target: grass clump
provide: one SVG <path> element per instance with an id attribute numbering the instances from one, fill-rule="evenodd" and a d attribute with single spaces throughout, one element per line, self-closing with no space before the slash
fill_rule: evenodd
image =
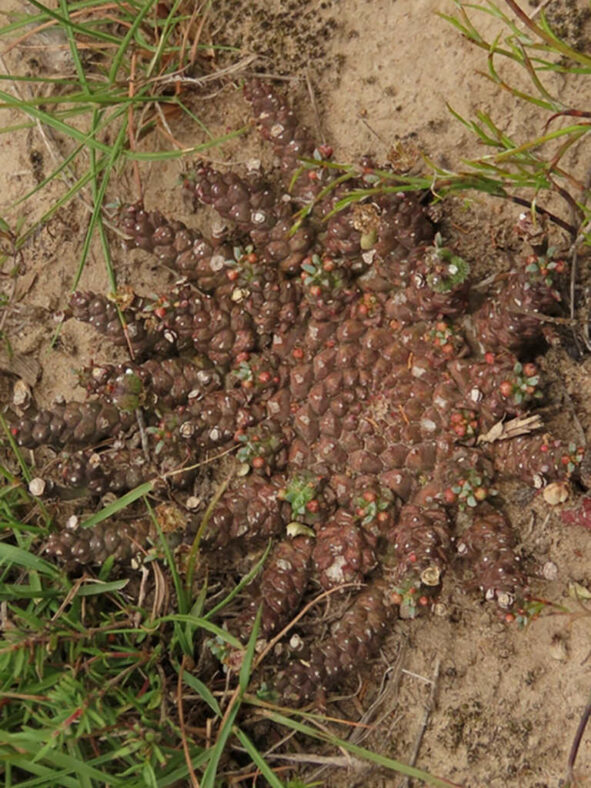
<path id="1" fill-rule="evenodd" d="M 429 785 L 442 786 L 453 784 L 357 745 L 332 732 L 329 718 L 277 706 L 269 701 L 264 686 L 258 694 L 250 689 L 251 677 L 273 645 L 256 653 L 259 614 L 247 645 L 240 642 L 220 625 L 224 607 L 258 573 L 266 553 L 238 588 L 222 594 L 203 583 L 196 591 L 185 586 L 182 564 L 163 538 L 121 577 L 109 561 L 95 574 L 86 573 L 73 579 L 37 554 L 39 540 L 48 527 L 27 492 L 5 468 L 1 473 L 11 482 L 0 497 L 2 540 L 0 544 L 0 593 L 4 633 L 0 641 L 0 770 L 6 786 L 151 786 L 253 784 L 257 776 L 276 787 L 293 785 L 281 775 L 288 767 L 273 767 L 249 730 L 262 720 L 322 743 L 333 745 L 375 765 L 420 779 Z M 110 514 L 121 514 L 127 503 L 123 500 L 110 505 Z M 216 657 L 226 667 L 224 672 L 210 666 Z M 147 508 L 159 530 L 158 519 L 145 498 Z M 143 486 L 136 497 L 149 491 Z"/>
<path id="2" fill-rule="evenodd" d="M 572 106 L 545 84 L 551 75 L 560 74 L 570 81 L 591 79 L 591 56 L 576 49 L 554 33 L 543 11 L 536 22 L 513 0 L 505 0 L 504 5 L 488 0 L 483 4 L 453 0 L 457 13 L 439 15 L 457 29 L 464 38 L 487 53 L 487 72 L 480 72 L 501 89 L 511 94 L 517 102 L 536 106 L 542 113 L 540 134 L 533 138 L 518 139 L 501 130 L 505 120 L 479 110 L 474 118 L 465 118 L 449 107 L 453 116 L 471 132 L 487 152 L 476 158 L 463 160 L 457 170 L 440 168 L 425 156 L 426 173 L 421 175 L 408 175 L 394 163 L 392 169 L 361 169 L 357 166 L 309 160 L 303 163 L 303 169 L 330 167 L 342 172 L 318 196 L 318 200 L 344 182 L 361 179 L 363 186 L 349 190 L 335 205 L 333 213 L 353 203 L 390 192 L 427 190 L 438 200 L 450 194 L 466 195 L 475 191 L 510 200 L 530 208 L 534 222 L 543 214 L 568 233 L 573 241 L 591 246 L 591 208 L 589 204 L 589 184 L 584 173 L 571 172 L 565 162 L 568 152 L 588 144 L 591 137 L 591 112 L 584 106 Z M 487 38 L 480 30 L 476 20 L 479 14 L 496 18 L 501 30 L 494 38 Z M 529 87 L 518 86 L 513 76 L 504 76 L 503 62 L 513 64 Z M 555 214 L 543 204 L 555 201 L 562 205 Z M 310 214 L 313 206 L 305 206 L 301 213 L 302 218 Z"/>
<path id="3" fill-rule="evenodd" d="M 216 44 L 202 40 L 210 4 L 198 6 L 185 0 L 163 3 L 156 0 L 117 2 L 90 0 L 72 3 L 60 0 L 55 9 L 35 0 L 29 0 L 33 13 L 23 13 L 0 29 L 4 73 L 0 73 L 0 110 L 14 110 L 23 120 L 0 127 L 0 134 L 11 134 L 37 126 L 57 165 L 50 174 L 8 208 L 10 214 L 58 179 L 66 183 L 62 195 L 33 224 L 12 226 L 0 216 L 0 232 L 5 253 L 17 251 L 52 215 L 76 196 L 83 198 L 90 215 L 72 290 L 77 286 L 93 239 L 98 236 L 113 292 L 116 285 L 105 229 L 107 191 L 112 178 L 126 162 L 134 165 L 139 199 L 143 194 L 137 163 L 198 155 L 241 133 L 240 128 L 217 138 L 196 115 L 191 106 L 190 92 L 221 77 L 215 69 Z M 61 71 L 52 76 L 11 70 L 5 59 L 33 40 L 49 58 L 60 56 Z M 184 117 L 201 130 L 204 142 L 188 147 L 178 143 L 173 128 Z M 37 61 L 33 61 L 31 71 L 45 71 Z M 240 68 L 244 63 L 238 62 L 224 72 Z"/>

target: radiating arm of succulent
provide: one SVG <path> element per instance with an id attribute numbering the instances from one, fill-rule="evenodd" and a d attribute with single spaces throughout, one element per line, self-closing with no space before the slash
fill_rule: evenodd
<path id="1" fill-rule="evenodd" d="M 251 104 L 255 121 L 262 136 L 273 144 L 274 154 L 278 157 L 284 185 L 288 187 L 294 198 L 310 202 L 318 193 L 322 186 L 322 180 L 317 170 L 303 169 L 301 159 L 329 158 L 332 151 L 327 145 L 316 146 L 308 130 L 300 121 L 289 105 L 286 99 L 269 84 L 258 80 L 250 80 L 245 85 L 245 96 Z"/>
<path id="2" fill-rule="evenodd" d="M 473 316 L 475 338 L 483 350 L 507 350 L 518 352 L 541 338 L 543 325 L 539 315 L 553 313 L 560 300 L 560 294 L 556 288 L 566 269 L 563 261 L 556 262 L 551 270 L 547 266 L 552 264 L 536 255 L 532 255 L 524 260 L 519 261 L 518 266 L 503 278 L 497 292 L 493 295 L 489 295 L 481 307 Z"/>
<path id="3" fill-rule="evenodd" d="M 466 364 L 465 359 L 455 359 L 451 361 L 448 368 L 463 397 L 463 406 L 473 412 L 477 418 L 479 431 L 484 432 L 501 419 L 524 413 L 528 407 L 540 401 L 543 397 L 540 375 L 537 365 L 531 362 L 522 363 L 511 353 L 504 351 L 493 353 L 488 351 L 481 360 L 470 359 Z"/>
<path id="4" fill-rule="evenodd" d="M 222 377 L 207 357 L 196 354 L 186 357 L 157 360 L 152 358 L 141 364 L 131 362 L 117 365 L 109 364 L 94 364 L 82 370 L 79 374 L 79 383 L 85 386 L 89 394 L 96 395 L 124 410 L 132 410 L 140 406 L 153 407 L 169 410 L 188 403 L 192 399 L 200 400 L 209 392 L 219 389 L 223 382 Z M 125 407 L 124 399 L 130 400 Z"/>
<path id="5" fill-rule="evenodd" d="M 175 338 L 156 330 L 157 322 L 148 320 L 146 314 L 157 309 L 159 304 L 132 295 L 131 301 L 121 311 L 121 317 L 114 301 L 108 297 L 98 293 L 77 291 L 70 296 L 70 312 L 76 319 L 90 324 L 96 330 L 118 346 L 129 347 L 134 359 L 141 360 L 150 357 L 167 357 L 176 354 Z"/>
<path id="6" fill-rule="evenodd" d="M 128 562 L 134 555 L 142 553 L 146 549 L 151 532 L 151 522 L 145 519 L 138 519 L 120 522 L 111 520 L 102 522 L 91 528 L 79 528 L 77 518 L 72 518 L 61 532 L 51 534 L 45 547 L 45 551 L 48 555 L 58 558 L 68 567 L 74 570 L 77 566 L 94 565 L 101 565 L 110 557 L 119 562 Z"/>
<path id="7" fill-rule="evenodd" d="M 442 245 L 441 238 L 437 233 L 433 246 L 427 247 L 423 250 L 417 249 L 413 267 L 408 278 L 408 284 L 390 299 L 390 315 L 403 323 L 414 323 L 418 320 L 440 320 L 444 318 L 454 318 L 466 311 L 470 285 L 469 278 L 470 267 L 464 260 Z"/>
<path id="8" fill-rule="evenodd" d="M 227 283 L 227 274 L 232 257 L 232 247 L 216 239 L 208 241 L 197 231 L 176 220 L 169 221 L 159 211 L 147 212 L 141 203 L 123 205 L 119 213 L 119 226 L 128 237 L 126 244 L 128 248 L 140 248 L 153 254 L 158 261 L 177 271 L 204 291 L 210 291 Z"/>
<path id="9" fill-rule="evenodd" d="M 550 482 L 569 478 L 576 470 L 584 457 L 584 448 L 573 442 L 567 443 L 553 438 L 547 434 L 533 434 L 504 440 L 499 440 L 490 445 L 490 451 L 497 469 L 501 477 L 519 479 L 537 488 L 541 487 Z"/>
<path id="10" fill-rule="evenodd" d="M 17 421 L 11 428 L 18 445 L 31 448 L 43 445 L 50 445 L 58 447 L 95 444 L 106 438 L 116 437 L 131 426 L 135 419 L 134 414 L 98 400 L 83 403 L 73 402 L 58 404 L 51 409 L 35 411 L 31 409 Z"/>
<path id="11" fill-rule="evenodd" d="M 90 450 L 78 451 L 59 460 L 55 474 L 57 483 L 71 490 L 92 495 L 103 495 L 108 492 L 122 494 L 154 477 L 155 471 L 146 458 L 142 450 L 122 447 L 99 452 Z"/>
<path id="12" fill-rule="evenodd" d="M 233 173 L 222 173 L 204 166 L 187 176 L 184 183 L 185 192 L 193 197 L 195 204 L 202 203 L 213 206 L 222 218 L 234 221 L 241 232 L 247 232 L 264 260 L 278 264 L 283 272 L 295 273 L 313 243 L 314 233 L 309 225 L 303 224 L 293 233 L 291 211 L 288 205 L 277 200 L 273 190 L 261 178 L 243 179 Z"/>
<path id="13" fill-rule="evenodd" d="M 317 579 L 321 586 L 326 589 L 353 582 L 361 582 L 376 567 L 377 559 L 372 544 L 353 516 L 345 510 L 338 510 L 331 519 L 318 525 L 312 555 Z"/>
<path id="14" fill-rule="evenodd" d="M 520 558 L 514 550 L 516 541 L 512 528 L 503 513 L 488 506 L 476 510 L 472 523 L 461 535 L 457 544 L 457 550 L 462 559 L 470 560 L 473 584 L 477 586 L 484 592 L 486 599 L 496 600 L 502 609 L 511 609 L 517 597 L 522 597 L 527 589 L 527 579 L 521 565 Z"/>
<path id="15" fill-rule="evenodd" d="M 428 604 L 428 597 L 441 585 L 442 577 L 450 563 L 451 540 L 452 532 L 450 519 L 443 509 L 427 509 L 413 505 L 407 505 L 402 510 L 399 518 L 388 537 L 393 551 L 390 563 L 394 567 L 388 571 L 387 576 L 393 592 L 406 617 L 414 617 L 419 606 Z"/>
<path id="16" fill-rule="evenodd" d="M 290 617 L 294 615 L 305 592 L 312 573 L 311 561 L 313 540 L 305 536 L 297 536 L 293 538 L 286 538 L 277 544 L 266 561 L 260 581 L 257 585 L 255 593 L 246 610 L 239 618 L 234 627 L 243 639 L 248 638 L 258 606 L 262 604 L 262 612 L 260 624 L 260 632 L 264 637 L 268 637 L 278 631 L 289 622 Z"/>
<path id="17" fill-rule="evenodd" d="M 284 484 L 285 479 L 275 476 L 272 481 L 268 481 L 254 475 L 247 486 L 238 480 L 222 495 L 213 512 L 204 536 L 205 543 L 212 548 L 223 548 L 239 539 L 244 544 L 251 542 L 260 542 L 283 533 L 289 520 L 289 506 L 278 497 L 278 493 Z"/>
<path id="18" fill-rule="evenodd" d="M 320 693 L 333 688 L 347 676 L 361 668 L 377 651 L 386 633 L 388 623 L 396 613 L 397 609 L 384 582 L 377 579 L 354 598 L 353 602 L 343 615 L 332 627 L 328 635 L 312 647 L 310 655 L 307 659 L 294 662 L 279 679 L 279 687 L 286 702 L 300 705 L 313 699 Z"/>

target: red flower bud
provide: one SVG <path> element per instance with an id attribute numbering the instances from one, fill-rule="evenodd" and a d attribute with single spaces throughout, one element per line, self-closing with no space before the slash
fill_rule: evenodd
<path id="1" fill-rule="evenodd" d="M 510 381 L 506 380 L 499 385 L 499 390 L 502 396 L 506 398 L 510 397 L 513 392 L 513 387 Z"/>
<path id="2" fill-rule="evenodd" d="M 450 489 L 452 488 L 447 488 L 444 492 L 444 499 L 446 503 L 451 504 L 455 503 L 457 499 L 457 495 Z"/>

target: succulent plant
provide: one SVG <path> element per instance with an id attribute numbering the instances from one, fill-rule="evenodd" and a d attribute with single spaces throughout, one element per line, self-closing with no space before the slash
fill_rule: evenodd
<path id="1" fill-rule="evenodd" d="M 260 632 L 263 636 L 268 637 L 276 632 L 287 623 L 297 610 L 308 585 L 311 573 L 312 540 L 308 537 L 301 535 L 278 542 L 266 563 L 255 593 L 246 610 L 240 617 L 237 626 L 245 640 L 250 632 L 258 606 L 262 605 Z"/>
<path id="2" fill-rule="evenodd" d="M 79 528 L 77 518 L 71 518 L 61 532 L 51 534 L 45 546 L 46 553 L 57 558 L 70 568 L 89 565 L 101 565 L 110 557 L 119 562 L 127 562 L 136 554 L 141 554 L 146 548 L 151 529 L 149 521 L 142 519 L 123 522 L 102 522 L 92 528 Z"/>
<path id="3" fill-rule="evenodd" d="M 68 486 L 95 495 L 122 491 L 155 476 L 189 500 L 197 518 L 209 501 L 198 502 L 192 484 L 211 485 L 209 470 L 220 455 L 232 478 L 204 521 L 200 558 L 212 573 L 223 564 L 244 568 L 271 539 L 274 543 L 261 575 L 228 623 L 247 639 L 258 607 L 262 605 L 261 636 L 270 637 L 294 618 L 315 588 L 345 610 L 318 639 L 313 616 L 304 618 L 301 632 L 313 632 L 304 652 L 281 670 L 280 687 L 289 702 L 305 702 L 343 682 L 375 653 L 393 615 L 408 617 L 429 609 L 442 583 L 452 576 L 454 540 L 469 582 L 507 612 L 528 594 L 528 580 L 517 555 L 512 527 L 497 505 L 495 482 L 518 478 L 536 487 L 572 476 L 581 462 L 583 450 L 540 432 L 515 436 L 502 425 L 527 416 L 543 396 L 543 381 L 530 351 L 542 338 L 540 313 L 557 307 L 564 264 L 555 252 L 527 254 L 475 305 L 468 264 L 437 235 L 420 195 L 384 194 L 333 212 L 348 189 L 373 181 L 374 163 L 363 160 L 354 179 L 333 184 L 327 146 L 316 145 L 280 93 L 256 79 L 245 86 L 257 125 L 279 159 L 281 184 L 203 165 L 184 176 L 184 189 L 195 205 L 211 205 L 229 227 L 206 236 L 139 204 L 123 206 L 118 217 L 129 248 L 141 248 L 183 277 L 172 289 L 157 295 L 74 293 L 69 314 L 89 324 L 131 355 L 124 364 L 94 363 L 79 374 L 89 396 L 86 402 L 61 403 L 44 410 L 31 406 L 11 419 L 12 432 L 21 447 L 52 446 L 58 453 L 54 492 Z M 133 557 L 149 539 L 149 528 L 138 518 L 85 530 L 66 528 L 51 535 L 46 551 L 71 567 Z M 462 534 L 455 533 L 457 512 L 472 522 Z"/>

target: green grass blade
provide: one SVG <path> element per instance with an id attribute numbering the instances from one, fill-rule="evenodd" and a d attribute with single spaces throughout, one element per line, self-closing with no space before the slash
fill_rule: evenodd
<path id="1" fill-rule="evenodd" d="M 212 710 L 218 717 L 222 718 L 222 712 L 216 699 L 206 685 L 195 676 L 185 670 L 183 673 L 183 682 L 198 694 L 201 698 Z M 177 673 L 179 669 L 178 664 L 176 667 Z"/>
<path id="2" fill-rule="evenodd" d="M 203 774 L 201 784 L 201 788 L 215 788 L 216 782 L 216 777 L 219 763 L 225 749 L 228 740 L 232 732 L 233 726 L 241 704 L 237 702 L 233 706 L 225 720 L 224 726 L 220 731 L 215 745 L 208 751 L 209 759 L 208 764 Z"/>
<path id="3" fill-rule="evenodd" d="M 254 744 L 244 732 L 236 726 L 234 726 L 234 733 L 238 739 L 247 751 L 253 762 L 272 788 L 285 788 L 284 783 L 279 779 L 265 760 Z"/>
<path id="4" fill-rule="evenodd" d="M 150 62 L 147 67 L 146 72 L 146 77 L 150 78 L 161 58 L 168 41 L 175 28 L 175 15 L 178 9 L 181 4 L 182 0 L 176 0 L 170 9 L 164 22 L 159 38 L 158 44 Z"/>
<path id="5" fill-rule="evenodd" d="M 169 544 L 154 511 L 147 498 L 145 498 L 144 502 L 159 537 L 159 542 L 163 550 L 169 570 L 171 573 L 177 597 L 177 604 L 180 616 L 188 613 L 189 609 L 189 599 L 181 578 Z M 190 644 L 186 644 L 188 649 L 185 653 L 190 654 L 191 652 Z"/>
<path id="6" fill-rule="evenodd" d="M 33 765 L 43 759 L 42 767 L 48 765 L 56 769 L 61 770 L 64 775 L 76 775 L 77 779 L 76 786 L 80 785 L 80 779 L 99 780 L 99 785 L 120 786 L 124 788 L 124 782 L 107 773 L 95 768 L 81 759 L 52 748 L 52 746 L 59 747 L 59 741 L 43 742 L 44 731 L 29 731 L 23 734 L 12 734 L 0 729 L 0 744 L 8 745 L 18 751 L 27 753 L 27 757 L 11 759 L 13 763 L 18 762 L 19 766 L 30 772 L 39 774 L 39 769 Z M 59 782 L 55 785 L 67 784 Z"/>
<path id="7" fill-rule="evenodd" d="M 546 142 L 579 132 L 587 133 L 591 130 L 587 124 L 579 124 L 560 129 L 546 134 L 533 140 L 529 140 L 502 153 L 498 154 L 495 158 L 496 161 L 503 161 L 512 156 L 541 147 Z"/>
<path id="8" fill-rule="evenodd" d="M 54 11 L 37 0 L 29 0 L 30 4 L 37 8 L 43 12 L 39 21 L 45 21 L 44 17 L 46 16 L 54 19 L 58 22 L 61 29 L 70 29 L 86 36 L 90 36 L 108 43 L 114 43 L 119 44 L 120 40 L 117 36 L 107 33 L 102 32 L 95 28 L 84 26 L 73 22 L 68 18 L 61 15 Z"/>
<path id="9" fill-rule="evenodd" d="M 272 547 L 272 541 L 270 541 L 264 553 L 249 572 L 231 590 L 224 598 L 203 616 L 207 620 L 213 617 L 222 609 L 228 605 L 231 600 L 241 592 L 243 588 L 250 584 L 256 576 L 264 564 Z"/>
<path id="10" fill-rule="evenodd" d="M 318 740 L 329 743 L 346 751 L 359 758 L 370 762 L 378 766 L 422 781 L 428 785 L 438 788 L 449 788 L 457 785 L 453 782 L 437 777 L 417 768 L 409 766 L 397 760 L 392 759 L 351 743 L 344 739 L 297 721 L 277 712 L 270 712 L 265 716 L 279 724 Z"/>
<path id="11" fill-rule="evenodd" d="M 80 145 L 73 150 L 59 165 L 55 170 L 32 189 L 13 203 L 11 208 L 14 208 L 26 201 L 39 192 L 40 192 L 50 183 L 54 180 L 65 170 L 66 170 L 84 148 Z"/>
<path id="12" fill-rule="evenodd" d="M 79 83 L 84 86 L 86 93 L 89 93 L 88 88 L 85 71 L 81 61 L 75 40 L 68 7 L 66 0 L 60 0 L 61 11 L 68 23 L 64 27 L 65 32 L 67 37 L 71 55 L 75 68 Z"/>
<path id="13" fill-rule="evenodd" d="M 58 211 L 62 207 L 66 204 L 82 189 L 91 182 L 93 176 L 91 172 L 87 172 L 67 190 L 63 196 L 54 202 L 48 210 L 44 213 L 42 217 L 27 229 L 18 239 L 17 248 L 21 248 L 24 243 Z"/>
<path id="14" fill-rule="evenodd" d="M 217 487 L 204 513 L 190 549 L 187 561 L 186 584 L 185 582 L 187 597 L 191 595 L 192 591 L 194 575 L 201 540 L 206 530 L 212 515 L 221 497 L 230 483 L 232 477 L 229 474 Z"/>
<path id="15" fill-rule="evenodd" d="M 260 622 L 262 613 L 262 606 L 259 606 L 245 652 L 239 675 L 239 685 L 242 693 L 246 692 L 251 676 L 257 638 L 260 626 Z"/>
<path id="16" fill-rule="evenodd" d="M 109 69 L 108 80 L 111 84 L 115 82 L 124 57 L 128 51 L 132 40 L 147 14 L 151 11 L 157 0 L 147 0 L 142 9 L 135 17 L 133 22 L 120 44 Z"/>
<path id="17" fill-rule="evenodd" d="M 72 286 L 72 290 L 76 289 L 79 283 L 90 249 L 91 244 L 95 229 L 101 218 L 101 214 L 106 190 L 110 180 L 110 175 L 115 163 L 122 153 L 127 130 L 127 124 L 125 121 L 119 130 L 117 137 L 108 157 L 102 176 L 102 180 L 94 196 L 94 206 L 80 255 L 80 259 L 77 271 Z M 113 274 L 111 269 L 110 273 L 111 285 L 112 291 L 116 290 Z M 96 184 L 97 173 L 94 167 L 91 170 L 94 184 Z"/>
<path id="18" fill-rule="evenodd" d="M 131 161 L 162 161 L 180 158 L 194 154 L 205 152 L 213 147 L 217 147 L 228 141 L 232 140 L 249 132 L 249 126 L 245 126 L 195 146 L 178 150 L 168 150 L 155 153 L 126 150 L 124 156 Z"/>
<path id="19" fill-rule="evenodd" d="M 61 572 L 54 566 L 45 560 L 25 550 L 5 542 L 0 542 L 0 563 L 13 563 L 26 569 L 38 571 L 40 573 L 55 579 L 61 577 Z"/>
<path id="20" fill-rule="evenodd" d="M 243 643 L 226 630 L 202 618 L 196 617 L 189 614 L 170 614 L 159 618 L 153 622 L 154 626 L 158 626 L 162 623 L 168 621 L 172 622 L 187 623 L 193 625 L 195 629 L 203 629 L 215 635 L 234 648 L 241 651 L 243 650 Z"/>
<path id="21" fill-rule="evenodd" d="M 235 720 L 241 705 L 242 697 L 248 686 L 250 679 L 254 659 L 256 643 L 260 624 L 261 608 L 259 608 L 255 621 L 244 655 L 239 675 L 239 692 L 233 697 L 232 705 L 226 713 L 215 744 L 211 751 L 209 763 L 203 775 L 202 788 L 214 788 L 218 766 L 228 740 L 233 730 Z"/>
<path id="22" fill-rule="evenodd" d="M 588 68 L 591 67 L 591 58 L 584 52 L 580 52 L 572 48 L 563 40 L 555 34 L 548 23 L 546 16 L 542 12 L 540 25 L 538 25 L 529 18 L 519 7 L 514 0 L 506 0 L 507 3 L 518 17 L 541 39 L 548 45 L 551 51 L 559 52 L 561 55 Z"/>
<path id="23" fill-rule="evenodd" d="M 59 597 L 63 597 L 63 591 L 56 589 L 38 589 L 31 585 L 20 585 L 4 583 L 0 583 L 0 600 L 12 601 L 20 599 L 47 599 Z"/>
<path id="24" fill-rule="evenodd" d="M 11 449 L 17 461 L 24 479 L 28 484 L 31 480 L 31 475 L 28 466 L 24 460 L 21 452 L 7 423 L 2 414 L 0 414 L 0 424 Z"/>
<path id="25" fill-rule="evenodd" d="M 5 104 L 0 104 L 0 109 L 33 107 L 59 105 L 61 106 L 74 105 L 55 113 L 64 116 L 75 114 L 80 115 L 86 114 L 98 106 L 103 108 L 121 105 L 146 104 L 156 102 L 164 104 L 178 104 L 176 98 L 172 96 L 160 95 L 155 96 L 150 94 L 144 95 L 140 92 L 136 93 L 131 99 L 126 93 L 120 92 L 114 88 L 105 90 L 104 85 L 99 84 L 100 89 L 93 92 L 78 92 L 56 96 L 42 97 L 32 97 L 26 101 L 11 105 Z"/>
<path id="26" fill-rule="evenodd" d="M 177 786 L 180 780 L 185 780 L 188 776 L 188 766 L 183 762 L 182 766 L 176 768 L 165 776 L 159 777 L 159 788 L 168 788 L 171 786 Z M 193 769 L 197 769 L 204 765 L 209 758 L 210 752 L 200 749 L 198 754 L 191 758 L 191 762 Z M 137 788 L 144 788 L 138 784 Z M 183 785 L 188 783 L 184 782 Z"/>
<path id="27" fill-rule="evenodd" d="M 0 90 L 0 97 L 8 107 L 25 112 L 27 114 L 70 138 L 74 139 L 86 146 L 93 147 L 102 152 L 109 154 L 112 150 L 108 145 L 93 138 L 91 134 L 86 134 L 78 129 L 60 120 L 53 115 L 40 109 L 29 103 L 24 103 L 10 94 Z"/>
<path id="28" fill-rule="evenodd" d="M 106 582 L 89 582 L 79 587 L 76 593 L 76 597 L 87 597 L 110 593 L 124 588 L 129 584 L 130 580 L 129 578 L 122 578 L 122 579 Z"/>
<path id="29" fill-rule="evenodd" d="M 85 528 L 90 528 L 107 519 L 117 514 L 126 508 L 132 503 L 151 492 L 155 482 L 145 482 L 101 509 L 82 523 L 80 527 Z"/>
<path id="30" fill-rule="evenodd" d="M 79 783 L 77 779 L 69 777 L 67 770 L 55 770 L 37 763 L 33 762 L 31 758 L 20 756 L 13 756 L 9 753 L 2 753 L 0 748 L 0 760 L 7 765 L 12 765 L 22 770 L 31 774 L 37 775 L 37 777 L 31 780 L 19 781 L 18 788 L 47 788 L 47 786 L 64 786 L 64 788 L 79 788 Z"/>
<path id="31" fill-rule="evenodd" d="M 9 74 L 0 74 L 0 81 L 34 84 L 42 84 L 55 85 L 63 89 L 65 85 L 70 85 L 79 87 L 79 83 L 75 79 L 71 79 L 66 77 L 44 77 L 39 75 L 29 76 L 31 75 Z M 0 38 L 2 37 L 2 33 L 0 30 Z"/>

